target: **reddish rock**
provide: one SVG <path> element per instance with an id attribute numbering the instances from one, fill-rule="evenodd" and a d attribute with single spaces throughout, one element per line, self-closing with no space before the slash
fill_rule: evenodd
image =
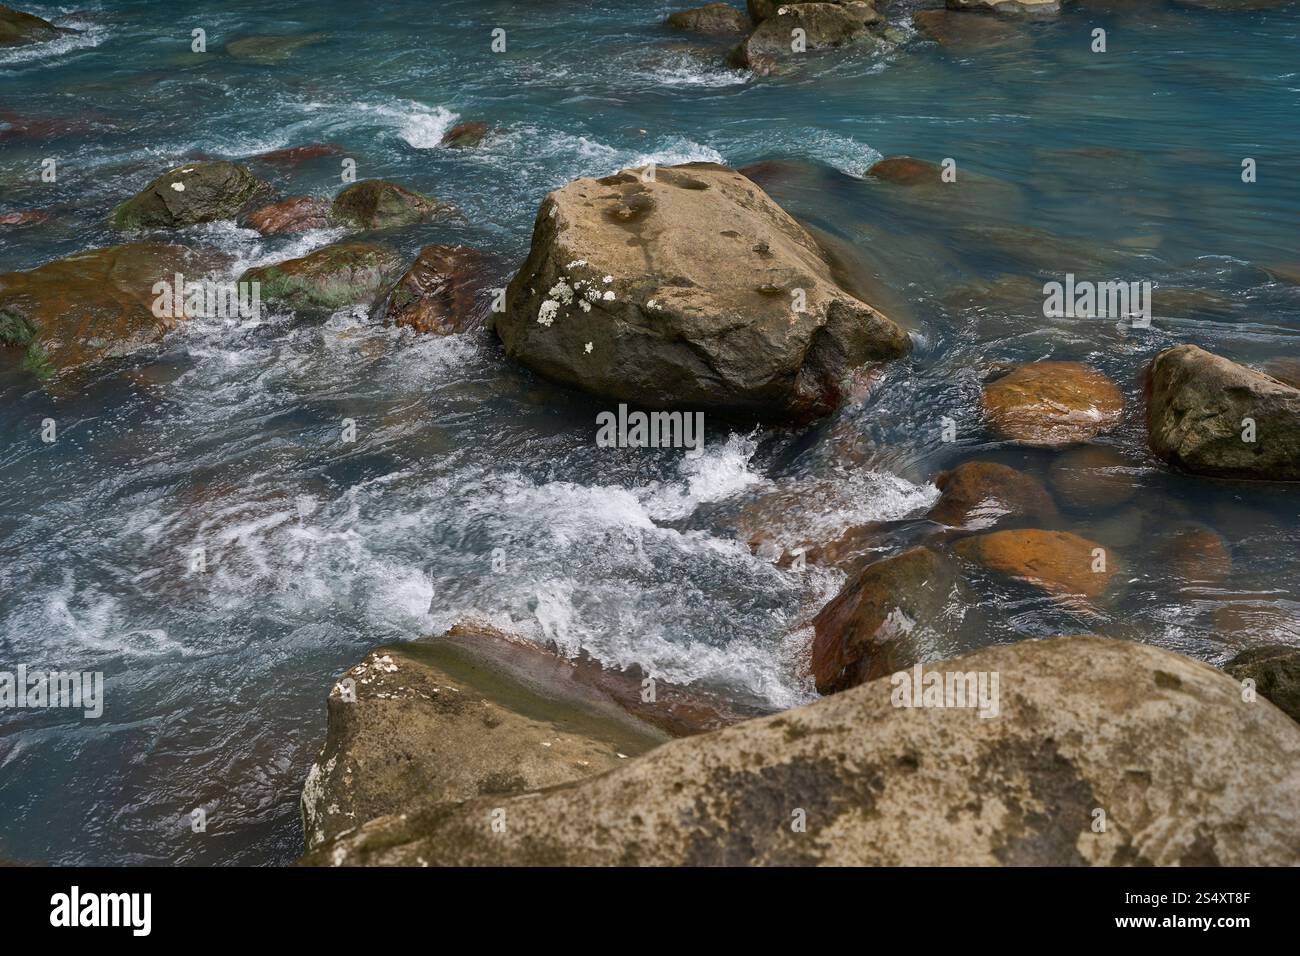
<path id="1" fill-rule="evenodd" d="M 0 214 L 0 226 L 19 226 L 30 225 L 46 221 L 49 217 L 47 213 L 39 211 L 30 210 Z"/>
<path id="2" fill-rule="evenodd" d="M 330 200 L 314 197 L 294 197 L 257 209 L 248 215 L 248 225 L 265 235 L 299 233 L 314 229 L 325 228 L 329 223 Z"/>
<path id="3" fill-rule="evenodd" d="M 885 181 L 901 185 L 912 185 L 941 182 L 941 169 L 936 164 L 906 156 L 884 158 L 867 169 L 867 175 Z"/>
<path id="4" fill-rule="evenodd" d="M 332 144 L 309 144 L 276 150 L 256 155 L 253 159 L 259 162 L 272 165 L 289 167 L 298 165 L 307 161 L 329 156 L 341 155 L 343 151 L 340 147 Z"/>
<path id="5" fill-rule="evenodd" d="M 916 658 L 909 634 L 942 612 L 954 580 L 950 567 L 939 555 L 922 546 L 865 567 L 856 578 L 819 612 L 813 622 L 815 633 L 812 650 L 812 670 L 818 693 L 831 694 L 912 666 Z"/>
<path id="6" fill-rule="evenodd" d="M 931 520 L 958 527 L 987 528 L 1004 518 L 1021 518 L 1049 522 L 1058 516 L 1057 509 L 1049 493 L 1037 479 L 1011 467 L 987 461 L 970 461 L 938 476 L 934 482 L 943 494 L 929 514 Z"/>
<path id="7" fill-rule="evenodd" d="M 467 246 L 432 245 L 423 248 L 413 264 L 388 295 L 377 314 L 390 323 L 409 327 L 418 332 L 446 335 L 459 333 L 481 325 L 492 303 L 484 294 L 490 282 L 490 258 L 483 253 Z"/>

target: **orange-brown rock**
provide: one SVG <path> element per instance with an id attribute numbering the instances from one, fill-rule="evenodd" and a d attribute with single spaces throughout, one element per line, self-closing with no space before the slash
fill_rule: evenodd
<path id="1" fill-rule="evenodd" d="M 916 661 L 909 636 L 914 629 L 934 619 L 943 609 L 954 581 L 949 564 L 928 548 L 919 547 L 869 565 L 819 612 L 813 622 L 815 633 L 812 650 L 812 670 L 818 692 L 832 694 L 910 666 Z"/>
<path id="2" fill-rule="evenodd" d="M 1157 551 L 1158 572 L 1171 578 L 1174 585 L 1217 585 L 1229 578 L 1233 567 L 1231 552 L 1224 538 L 1212 529 L 1201 525 L 1187 524 L 1177 527 Z"/>
<path id="3" fill-rule="evenodd" d="M 1055 504 L 1044 486 L 1034 477 L 1005 465 L 986 461 L 968 461 L 938 476 L 934 482 L 943 494 L 929 514 L 930 519 L 951 526 L 978 528 L 989 528 L 1003 518 L 1023 518 L 1045 522 L 1053 521 L 1058 514 Z"/>
<path id="4" fill-rule="evenodd" d="M 181 273 L 197 280 L 213 266 L 216 257 L 179 246 L 159 243 L 132 243 L 79 253 L 25 272 L 0 273 L 0 359 L 19 361 L 39 377 L 46 379 L 129 353 L 157 341 L 184 316 L 155 316 L 153 285 Z"/>
<path id="5" fill-rule="evenodd" d="M 1000 439 L 1033 446 L 1058 447 L 1086 441 L 1119 425 L 1123 409 L 1123 397 L 1118 387 L 1108 378 L 1091 367 L 1077 362 L 1042 361 L 1023 365 L 985 386 L 981 401 L 989 430 Z"/>
<path id="6" fill-rule="evenodd" d="M 954 545 L 958 553 L 990 570 L 1030 583 L 1054 595 L 1081 594 L 1091 599 L 1104 593 L 1116 569 L 1117 557 L 1096 543 L 1069 532 L 1026 529 L 1000 531 L 965 539 Z"/>
<path id="7" fill-rule="evenodd" d="M 872 165 L 867 171 L 867 175 L 877 179 L 901 185 L 912 185 L 941 182 L 941 170 L 936 164 L 906 156 L 884 158 Z"/>
<path id="8" fill-rule="evenodd" d="M 378 313 L 391 323 L 409 327 L 418 332 L 445 335 L 458 333 L 479 326 L 487 316 L 491 304 L 484 294 L 489 285 L 490 260 L 484 253 L 469 247 L 458 245 L 433 245 L 424 247 L 415 261 L 389 294 Z"/>

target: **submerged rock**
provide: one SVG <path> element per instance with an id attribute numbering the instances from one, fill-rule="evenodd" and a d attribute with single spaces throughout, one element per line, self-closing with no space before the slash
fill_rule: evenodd
<path id="1" fill-rule="evenodd" d="M 206 161 L 190 163 L 172 170 L 157 178 L 134 197 L 116 207 L 110 221 L 119 228 L 175 228 L 225 219 L 235 219 L 246 206 L 270 190 L 269 186 L 240 165 L 226 161 Z"/>
<path id="2" fill-rule="evenodd" d="M 408 225 L 433 216 L 444 208 L 438 201 L 382 180 L 368 180 L 348 186 L 335 197 L 331 210 L 331 219 L 337 223 L 360 229 L 384 229 Z"/>
<path id="3" fill-rule="evenodd" d="M 1118 566 L 1117 557 L 1097 543 L 1068 532 L 1036 529 L 998 531 L 961 540 L 954 546 L 958 554 L 990 570 L 1036 586 L 1053 595 L 1082 595 L 1089 598 L 1100 597 L 1105 591 Z"/>
<path id="4" fill-rule="evenodd" d="M 303 257 L 249 270 L 240 277 L 240 282 L 259 282 L 263 302 L 287 309 L 308 311 L 315 310 L 331 311 L 351 305 L 368 304 L 401 272 L 402 260 L 398 253 L 387 246 L 365 242 L 345 242 L 325 246 Z"/>
<path id="5" fill-rule="evenodd" d="M 878 44 L 882 42 L 868 27 L 884 20 L 870 3 L 781 3 L 774 14 L 764 17 L 751 34 L 729 53 L 728 64 L 736 68 L 748 69 L 761 74 L 775 72 L 782 62 L 809 52 L 863 43 Z"/>
<path id="6" fill-rule="evenodd" d="M 1048 480 L 1057 499 L 1068 508 L 1078 511 L 1103 511 L 1117 508 L 1133 498 L 1138 489 L 1132 473 L 1134 463 L 1113 449 L 1105 446 L 1087 445 L 1066 450 L 1054 459 L 1048 471 Z"/>
<path id="7" fill-rule="evenodd" d="M 912 23 L 919 31 L 942 46 L 959 48 L 1004 45 L 1010 43 L 1023 44 L 1027 43 L 1026 31 L 1013 29 L 1001 18 L 968 16 L 962 13 L 944 9 L 925 9 L 913 14 Z"/>
<path id="8" fill-rule="evenodd" d="M 474 121 L 458 124 L 447 131 L 441 139 L 439 145 L 443 147 L 461 149 L 479 146 L 487 135 L 489 130 L 486 123 Z"/>
<path id="9" fill-rule="evenodd" d="M 1192 473 L 1224 477 L 1300 481 L 1300 390 L 1267 375 L 1191 345 L 1182 345 L 1163 351 L 1152 361 L 1148 373 L 1148 435 L 1151 449 L 1164 460 Z"/>
<path id="10" fill-rule="evenodd" d="M 1296 721 L 1300 721 L 1300 648 L 1283 645 L 1250 648 L 1240 653 L 1224 666 L 1224 670 L 1238 681 L 1253 680 L 1258 694 L 1273 704 Z"/>
<path id="11" fill-rule="evenodd" d="M 946 7 L 950 10 L 962 12 L 968 11 L 996 14 L 1000 16 L 1040 16 L 1053 15 L 1060 12 L 1060 0 L 946 0 Z"/>
<path id="12" fill-rule="evenodd" d="M 440 637 L 376 649 L 341 678 L 328 695 L 328 736 L 303 788 L 302 805 L 307 849 L 383 814 L 397 812 L 423 799 L 456 802 L 484 795 L 502 795 L 543 788 L 599 774 L 675 736 L 720 728 L 752 714 L 732 713 L 722 702 L 656 681 L 651 702 L 644 700 L 642 674 L 608 670 L 588 658 L 571 661 L 482 624 L 461 624 Z"/>
<path id="13" fill-rule="evenodd" d="M 457 804 L 426 801 L 364 825 L 305 856 L 310 865 L 951 865 L 1299 865 L 1300 727 L 1268 702 L 1243 703 L 1238 682 L 1206 665 L 1148 645 L 1076 636 L 992 648 L 926 668 L 921 680 L 973 692 L 971 706 L 911 706 L 911 681 L 881 679 L 794 710 L 661 746 L 600 776 L 527 794 L 473 799 Z M 978 704 L 982 674 L 987 705 L 996 701 L 998 719 Z M 1107 814 L 1103 832 L 1094 829 L 1098 808 Z"/>
<path id="14" fill-rule="evenodd" d="M 900 185 L 915 185 L 923 183 L 941 183 L 942 169 L 936 164 L 906 156 L 887 157 L 878 161 L 867 170 L 866 175 L 885 181 Z"/>
<path id="15" fill-rule="evenodd" d="M 274 166 L 296 166 L 308 161 L 325 157 L 341 155 L 343 151 L 338 145 L 313 143 L 299 146 L 280 149 L 258 154 L 251 158 L 256 161 Z"/>
<path id="16" fill-rule="evenodd" d="M 236 59 L 264 65 L 273 65 L 284 61 L 297 51 L 303 48 L 317 43 L 325 39 L 327 34 L 319 32 L 287 36 L 255 36 L 240 38 L 227 43 L 225 49 L 227 54 Z"/>
<path id="17" fill-rule="evenodd" d="M 841 592 L 818 613 L 813 623 L 815 634 L 812 649 L 812 668 L 817 691 L 829 695 L 911 666 L 916 660 L 916 652 L 908 637 L 915 629 L 934 622 L 943 610 L 956 579 L 948 562 L 927 548 L 918 547 L 867 566 Z"/>
<path id="18" fill-rule="evenodd" d="M 0 213 L 0 226 L 22 226 L 38 224 L 49 220 L 49 214 L 39 210 L 26 210 L 16 212 Z"/>
<path id="19" fill-rule="evenodd" d="M 56 26 L 40 17 L 17 10 L 0 4 L 0 47 L 22 45 L 50 40 L 64 33 L 73 32 Z"/>
<path id="20" fill-rule="evenodd" d="M 258 209 L 248 214 L 247 225 L 265 235 L 290 234 L 328 227 L 331 201 L 316 197 L 293 197 Z"/>
<path id="21" fill-rule="evenodd" d="M 1231 575 L 1233 564 L 1231 552 L 1225 539 L 1212 529 L 1193 522 L 1184 522 L 1169 530 L 1168 537 L 1156 550 L 1157 567 L 1161 575 L 1172 578 L 1174 585 L 1220 585 Z"/>
<path id="22" fill-rule="evenodd" d="M 901 357 L 911 348 L 907 334 L 889 318 L 840 289 L 814 238 L 748 179 L 727 168 L 706 162 L 657 169 L 653 182 L 628 170 L 600 180 L 581 178 L 547 196 L 536 220 L 529 258 L 509 284 L 506 310 L 495 325 L 509 355 L 548 377 L 607 397 L 650 405 L 800 419 L 828 413 L 841 402 L 848 373 L 861 364 Z"/>
<path id="23" fill-rule="evenodd" d="M 1019 366 L 1008 374 L 986 385 L 982 393 L 981 404 L 989 430 L 999 439 L 1032 446 L 1056 447 L 1087 441 L 1118 426 L 1123 409 L 1123 395 L 1112 381 L 1091 367 L 1076 362 L 1040 361 Z"/>
<path id="24" fill-rule="evenodd" d="M 488 257 L 480 251 L 464 246 L 431 245 L 424 247 L 411 267 L 394 287 L 376 312 L 376 316 L 394 324 L 410 327 L 418 332 L 445 335 L 459 333 L 482 325 L 491 303 L 482 295 L 488 287 Z"/>
<path id="25" fill-rule="evenodd" d="M 49 378 L 124 355 L 159 341 L 185 315 L 155 316 L 153 286 L 161 280 L 170 281 L 177 272 L 196 280 L 215 265 L 214 257 L 179 246 L 156 243 L 134 243 L 85 252 L 26 271 L 0 274 L 0 355 L 7 361 L 17 361 L 41 378 Z"/>
<path id="26" fill-rule="evenodd" d="M 726 3 L 718 2 L 687 10 L 671 13 L 665 20 L 665 25 L 671 29 L 711 35 L 727 35 L 745 32 L 750 27 L 749 19 L 739 10 Z"/>
<path id="27" fill-rule="evenodd" d="M 934 480 L 942 495 L 928 516 L 932 520 L 951 526 L 972 529 L 989 528 L 1005 518 L 1031 520 L 1050 523 L 1058 518 L 1058 512 L 1050 494 L 1036 478 L 1008 466 L 988 461 L 968 461 L 949 471 L 941 474 Z"/>

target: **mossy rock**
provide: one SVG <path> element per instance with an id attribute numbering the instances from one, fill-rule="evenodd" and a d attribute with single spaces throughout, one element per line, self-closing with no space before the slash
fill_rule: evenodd
<path id="1" fill-rule="evenodd" d="M 240 165 L 226 161 L 190 163 L 176 168 L 157 178 L 134 197 L 116 207 L 110 218 L 113 225 L 126 229 L 155 228 L 174 228 L 225 219 L 235 219 L 243 208 L 269 191 L 270 187 Z"/>
<path id="2" fill-rule="evenodd" d="M 240 281 L 259 282 L 261 299 L 269 304 L 297 311 L 333 311 L 347 306 L 371 303 L 400 273 L 404 264 L 396 251 L 384 245 L 362 242 L 346 242 L 323 247 L 306 256 L 268 266 L 251 269 L 244 273 Z"/>
<path id="3" fill-rule="evenodd" d="M 409 225 L 431 217 L 443 207 L 438 201 L 389 182 L 381 180 L 368 180 L 348 186 L 334 199 L 330 214 L 331 220 L 338 224 L 361 229 L 384 229 Z"/>

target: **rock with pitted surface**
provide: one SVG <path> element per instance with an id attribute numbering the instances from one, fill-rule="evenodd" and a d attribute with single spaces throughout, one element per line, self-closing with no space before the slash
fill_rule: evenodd
<path id="1" fill-rule="evenodd" d="M 1148 370 L 1148 435 L 1151 449 L 1164 460 L 1192 473 L 1229 478 L 1300 481 L 1300 390 L 1268 375 L 1191 345 L 1181 345 L 1159 353 Z"/>
<path id="2" fill-rule="evenodd" d="M 484 294 L 489 286 L 490 259 L 483 252 L 464 246 L 431 245 L 423 248 L 411 267 L 387 295 L 375 314 L 384 321 L 411 328 L 418 332 L 445 335 L 454 334 L 478 327 L 486 318 L 491 302 Z"/>
<path id="3" fill-rule="evenodd" d="M 220 263 L 219 257 L 180 246 L 157 243 L 134 243 L 84 252 L 24 272 L 0 273 L 0 355 L 5 361 L 19 363 L 42 379 L 49 379 L 117 357 L 156 343 L 185 316 L 164 308 L 156 315 L 154 285 L 181 273 L 191 281 L 198 280 Z"/>
<path id="4" fill-rule="evenodd" d="M 486 795 L 504 795 L 547 787 L 602 773 L 672 737 L 726 727 L 754 712 L 734 712 L 722 701 L 657 681 L 648 696 L 643 674 L 606 669 L 589 658 L 570 660 L 486 625 L 464 622 L 440 637 L 378 648 L 340 678 L 328 695 L 328 736 L 303 788 L 302 807 L 308 849 L 376 817 L 399 810 L 426 797 L 451 803 Z"/>
<path id="5" fill-rule="evenodd" d="M 1052 523 L 1059 515 L 1051 496 L 1036 478 L 1008 466 L 988 461 L 970 461 L 938 476 L 934 482 L 943 494 L 928 516 L 932 520 L 951 526 L 975 530 L 987 528 L 1004 520 L 1025 519 Z"/>
<path id="6" fill-rule="evenodd" d="M 642 173 L 627 171 L 601 179 L 579 179 L 547 196 L 536 220 L 529 258 L 509 284 L 506 310 L 495 323 L 508 354 L 547 377 L 610 398 L 652 406 L 798 419 L 826 414 L 841 403 L 851 370 L 866 363 L 901 357 L 911 348 L 908 335 L 893 321 L 837 286 L 823 252 L 811 235 L 752 182 L 733 170 L 710 163 L 693 163 Z"/>
<path id="7" fill-rule="evenodd" d="M 748 69 L 761 75 L 779 71 L 783 64 L 806 53 L 853 45 L 880 45 L 883 41 L 873 28 L 883 23 L 883 18 L 869 2 L 826 3 L 812 3 L 780 4 L 775 13 L 764 18 L 747 38 L 728 55 L 728 64 L 739 69 Z"/>
<path id="8" fill-rule="evenodd" d="M 331 218 L 335 223 L 361 229 L 385 229 L 408 225 L 430 218 L 446 208 L 438 201 L 384 180 L 367 180 L 348 186 L 335 197 L 331 210 Z"/>
<path id="9" fill-rule="evenodd" d="M 938 620 L 955 584 L 955 575 L 949 561 L 923 546 L 866 566 L 814 619 L 814 639 L 812 649 L 812 668 L 817 690 L 824 695 L 838 692 L 911 666 L 917 658 L 911 635 L 916 628 L 929 626 Z"/>
<path id="10" fill-rule="evenodd" d="M 326 228 L 329 224 L 329 213 L 331 204 L 329 200 L 315 197 L 293 197 L 255 210 L 247 215 L 247 225 L 265 235 L 271 235 L 299 233 L 314 229 Z"/>
<path id="11" fill-rule="evenodd" d="M 954 547 L 958 554 L 990 570 L 1033 585 L 1055 596 L 1078 595 L 1097 599 L 1104 594 L 1118 567 L 1119 557 L 1097 543 L 1068 532 L 1037 529 L 1023 529 L 992 532 L 961 540 Z"/>
<path id="12" fill-rule="evenodd" d="M 1040 361 L 1019 366 L 1008 374 L 987 384 L 982 394 L 981 403 L 989 430 L 999 439 L 1032 446 L 1059 447 L 1086 441 L 1119 425 L 1123 409 L 1123 396 L 1117 386 L 1103 374 L 1079 362 Z"/>
<path id="13" fill-rule="evenodd" d="M 242 166 L 228 161 L 201 161 L 180 166 L 157 178 L 134 197 L 115 208 L 110 220 L 116 227 L 131 229 L 156 228 L 175 228 L 226 219 L 236 219 L 241 212 L 269 192 L 270 187 Z"/>
<path id="14" fill-rule="evenodd" d="M 740 10 L 725 3 L 718 2 L 669 14 L 664 24 L 671 29 L 694 33 L 723 36 L 742 33 L 750 27 L 749 19 Z"/>
<path id="15" fill-rule="evenodd" d="M 669 742 L 600 776 L 522 795 L 474 798 L 458 804 L 428 800 L 372 821 L 306 855 L 308 865 L 952 865 L 1294 866 L 1300 864 L 1300 727 L 1268 701 L 1244 702 L 1238 682 L 1210 666 L 1155 647 L 1092 637 L 1069 637 L 991 648 L 896 678 L 883 678 L 800 708 L 697 737 Z M 967 706 L 924 706 L 924 686 L 941 685 L 939 700 Z M 995 674 L 997 716 L 978 702 L 980 674 L 990 703 Z M 1100 833 L 1094 826 L 1097 808 L 1105 809 L 1107 825 Z"/>
<path id="16" fill-rule="evenodd" d="M 0 47 L 24 45 L 53 39 L 64 33 L 73 32 L 66 29 L 57 27 L 40 17 L 17 10 L 0 4 Z"/>
<path id="17" fill-rule="evenodd" d="M 369 304 L 400 274 L 403 263 L 397 252 L 387 246 L 365 242 L 345 242 L 326 246 L 303 257 L 248 270 L 241 278 L 240 282 L 259 282 L 261 300 L 276 307 L 306 311 L 331 311 L 351 305 Z"/>

